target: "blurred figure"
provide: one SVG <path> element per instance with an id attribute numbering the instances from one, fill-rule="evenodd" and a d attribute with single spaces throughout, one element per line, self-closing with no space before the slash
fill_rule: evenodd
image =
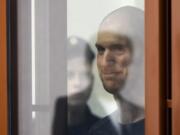
<path id="1" fill-rule="evenodd" d="M 53 127 L 53 135 L 87 135 L 88 131 L 90 128 L 99 118 L 92 114 L 87 104 L 87 102 L 91 94 L 92 90 L 94 77 L 93 76 L 92 70 L 92 66 L 94 58 L 94 54 L 89 45 L 87 42 L 80 38 L 73 36 L 68 39 L 67 54 L 67 91 L 68 97 L 63 98 L 61 97 L 57 100 L 54 120 Z"/>
<path id="2" fill-rule="evenodd" d="M 132 73 L 130 71 L 130 67 L 133 65 L 143 65 L 144 56 L 138 54 L 144 54 L 139 52 L 139 50 L 143 51 L 144 45 L 144 13 L 139 9 L 132 7 L 123 7 L 116 10 L 106 17 L 101 24 L 98 32 L 96 46 L 98 52 L 97 57 L 97 65 L 100 77 L 105 90 L 114 96 L 114 98 L 116 101 L 119 109 L 111 115 L 104 118 L 97 123 L 93 127 L 90 131 L 90 135 L 144 135 L 144 109 L 128 101 L 122 96 L 122 92 L 125 86 L 128 79 Z M 136 76 L 137 79 L 135 81 L 140 77 Z M 132 88 L 132 91 L 136 89 Z M 143 70 L 140 72 L 144 72 Z"/>

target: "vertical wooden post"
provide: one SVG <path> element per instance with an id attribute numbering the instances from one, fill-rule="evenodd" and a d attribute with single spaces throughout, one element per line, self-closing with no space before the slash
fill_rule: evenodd
<path id="1" fill-rule="evenodd" d="M 0 0 L 0 135 L 8 135 L 8 120 L 7 101 L 7 49 L 7 39 L 6 34 L 7 36 L 6 21 L 6 0 Z"/>
<path id="2" fill-rule="evenodd" d="M 163 37 L 162 33 L 163 33 L 162 29 L 163 25 L 163 15 L 164 5 L 162 0 L 145 0 L 145 135 L 165 135 L 165 125 L 164 121 L 165 113 L 165 103 L 163 97 L 164 99 L 165 88 L 163 91 L 163 87 L 162 80 L 163 80 L 162 76 L 164 76 L 162 72 L 162 65 L 164 64 L 162 61 L 162 55 Z"/>
<path id="3" fill-rule="evenodd" d="M 172 14 L 172 32 L 171 30 L 172 36 L 172 135 L 180 135 L 180 16 L 179 11 L 180 13 L 180 1 L 178 0 L 172 0 L 172 8 L 171 6 Z"/>

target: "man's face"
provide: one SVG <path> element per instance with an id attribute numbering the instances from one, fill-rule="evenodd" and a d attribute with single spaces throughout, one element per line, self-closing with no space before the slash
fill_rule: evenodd
<path id="1" fill-rule="evenodd" d="M 97 56 L 97 64 L 100 76 L 101 79 L 104 87 L 108 92 L 115 94 L 121 89 L 127 77 L 128 71 L 128 66 L 131 60 L 131 54 L 130 43 L 126 37 L 119 34 L 112 33 L 110 32 L 100 32 L 98 35 L 97 41 L 96 45 L 98 53 Z"/>

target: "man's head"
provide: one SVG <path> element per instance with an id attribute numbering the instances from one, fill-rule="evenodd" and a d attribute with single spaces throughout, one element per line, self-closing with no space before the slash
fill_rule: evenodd
<path id="1" fill-rule="evenodd" d="M 96 47 L 98 52 L 97 57 L 97 64 L 100 76 L 101 79 L 104 87 L 107 91 L 113 94 L 117 93 L 121 90 L 125 83 L 127 79 L 128 75 L 128 69 L 132 61 L 134 48 L 136 44 L 141 43 L 139 41 L 142 37 L 140 33 L 143 28 L 142 22 L 144 22 L 143 17 L 143 11 L 140 10 L 136 8 L 130 7 L 123 7 L 113 12 L 104 19 L 100 26 L 97 37 Z"/>
<path id="2" fill-rule="evenodd" d="M 74 36 L 69 38 L 68 37 L 67 56 L 67 69 L 68 89 L 68 104 L 71 105 L 81 105 L 86 104 L 92 90 L 93 81 L 92 68 L 92 63 L 94 59 L 94 54 L 90 48 L 88 43 L 84 40 L 80 38 Z"/>

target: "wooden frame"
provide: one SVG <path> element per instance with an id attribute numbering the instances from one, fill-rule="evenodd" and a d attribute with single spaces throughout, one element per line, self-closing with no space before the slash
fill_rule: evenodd
<path id="1" fill-rule="evenodd" d="M 146 58 L 145 64 L 146 62 L 145 76 L 146 82 L 145 87 L 146 85 L 146 94 L 145 98 L 146 110 L 145 108 L 146 113 L 146 117 L 145 126 L 146 135 L 166 135 L 164 130 L 166 126 L 165 124 L 166 118 L 166 110 L 167 108 L 166 103 L 167 97 L 165 88 L 164 83 L 167 83 L 166 77 L 162 74 L 167 69 L 162 69 L 163 65 L 167 64 L 164 59 L 165 54 L 164 53 L 163 45 L 166 44 L 164 40 L 168 35 L 162 33 L 167 33 L 166 23 L 165 10 L 165 1 L 161 0 L 145 0 L 145 42 L 146 46 L 145 50 Z M 172 90 L 173 88 L 172 95 L 172 104 L 170 99 L 168 102 L 168 107 L 172 107 L 172 131 L 173 135 L 180 135 L 180 128 L 177 127 L 180 125 L 180 119 L 178 119 L 178 114 L 180 114 L 180 91 L 178 90 L 180 87 L 180 62 L 178 58 L 180 57 L 180 46 L 178 45 L 180 41 L 178 38 L 180 30 L 180 16 L 176 13 L 180 10 L 179 6 L 180 2 L 179 0 L 172 0 L 172 46 Z M 0 62 L 0 122 L 0 128 L 1 126 L 0 135 L 8 135 L 8 116 L 7 85 L 7 71 L 8 73 L 7 66 L 7 33 L 6 2 L 8 0 L 0 0 Z M 17 119 L 13 122 L 17 123 Z"/>
<path id="2" fill-rule="evenodd" d="M 180 11 L 180 1 L 178 0 L 172 0 L 172 32 L 171 30 L 172 36 L 172 135 L 179 135 L 180 133 L 180 127 L 179 129 L 180 121 L 179 115 L 180 113 L 180 59 L 179 61 L 180 55 L 180 20 L 180 15 L 178 14 Z"/>
<path id="3" fill-rule="evenodd" d="M 146 116 L 145 127 L 145 134 L 148 135 L 160 135 L 161 133 L 161 129 L 160 127 L 161 123 L 160 108 L 161 104 L 160 97 L 160 91 L 159 93 L 160 87 L 160 75 L 159 77 L 160 71 L 159 51 L 160 50 L 159 45 L 160 41 L 159 40 L 160 38 L 159 33 L 160 35 L 159 26 L 159 7 L 160 3 L 159 0 L 149 0 L 151 1 L 146 1 L 145 11 L 146 16 L 145 21 L 145 55 L 145 63 L 146 67 L 145 72 L 145 111 Z"/>
<path id="4" fill-rule="evenodd" d="M 1 126 L 0 134 L 3 135 L 7 135 L 8 133 L 8 113 L 7 96 L 7 35 L 6 18 L 6 0 L 0 0 L 0 128 Z"/>
<path id="5" fill-rule="evenodd" d="M 170 104 L 169 100 L 167 98 L 169 95 L 170 79 L 168 78 L 169 72 L 169 66 L 166 66 L 171 62 L 167 61 L 168 55 L 168 51 L 169 43 L 168 45 L 169 37 L 168 30 L 169 30 L 168 15 L 169 5 L 168 7 L 169 1 L 167 0 L 164 1 L 160 0 L 146 0 L 145 7 L 145 63 L 145 115 L 146 113 L 145 120 L 145 135 L 163 135 L 167 134 L 168 131 L 169 133 L 169 126 L 167 120 L 167 109 Z"/>

